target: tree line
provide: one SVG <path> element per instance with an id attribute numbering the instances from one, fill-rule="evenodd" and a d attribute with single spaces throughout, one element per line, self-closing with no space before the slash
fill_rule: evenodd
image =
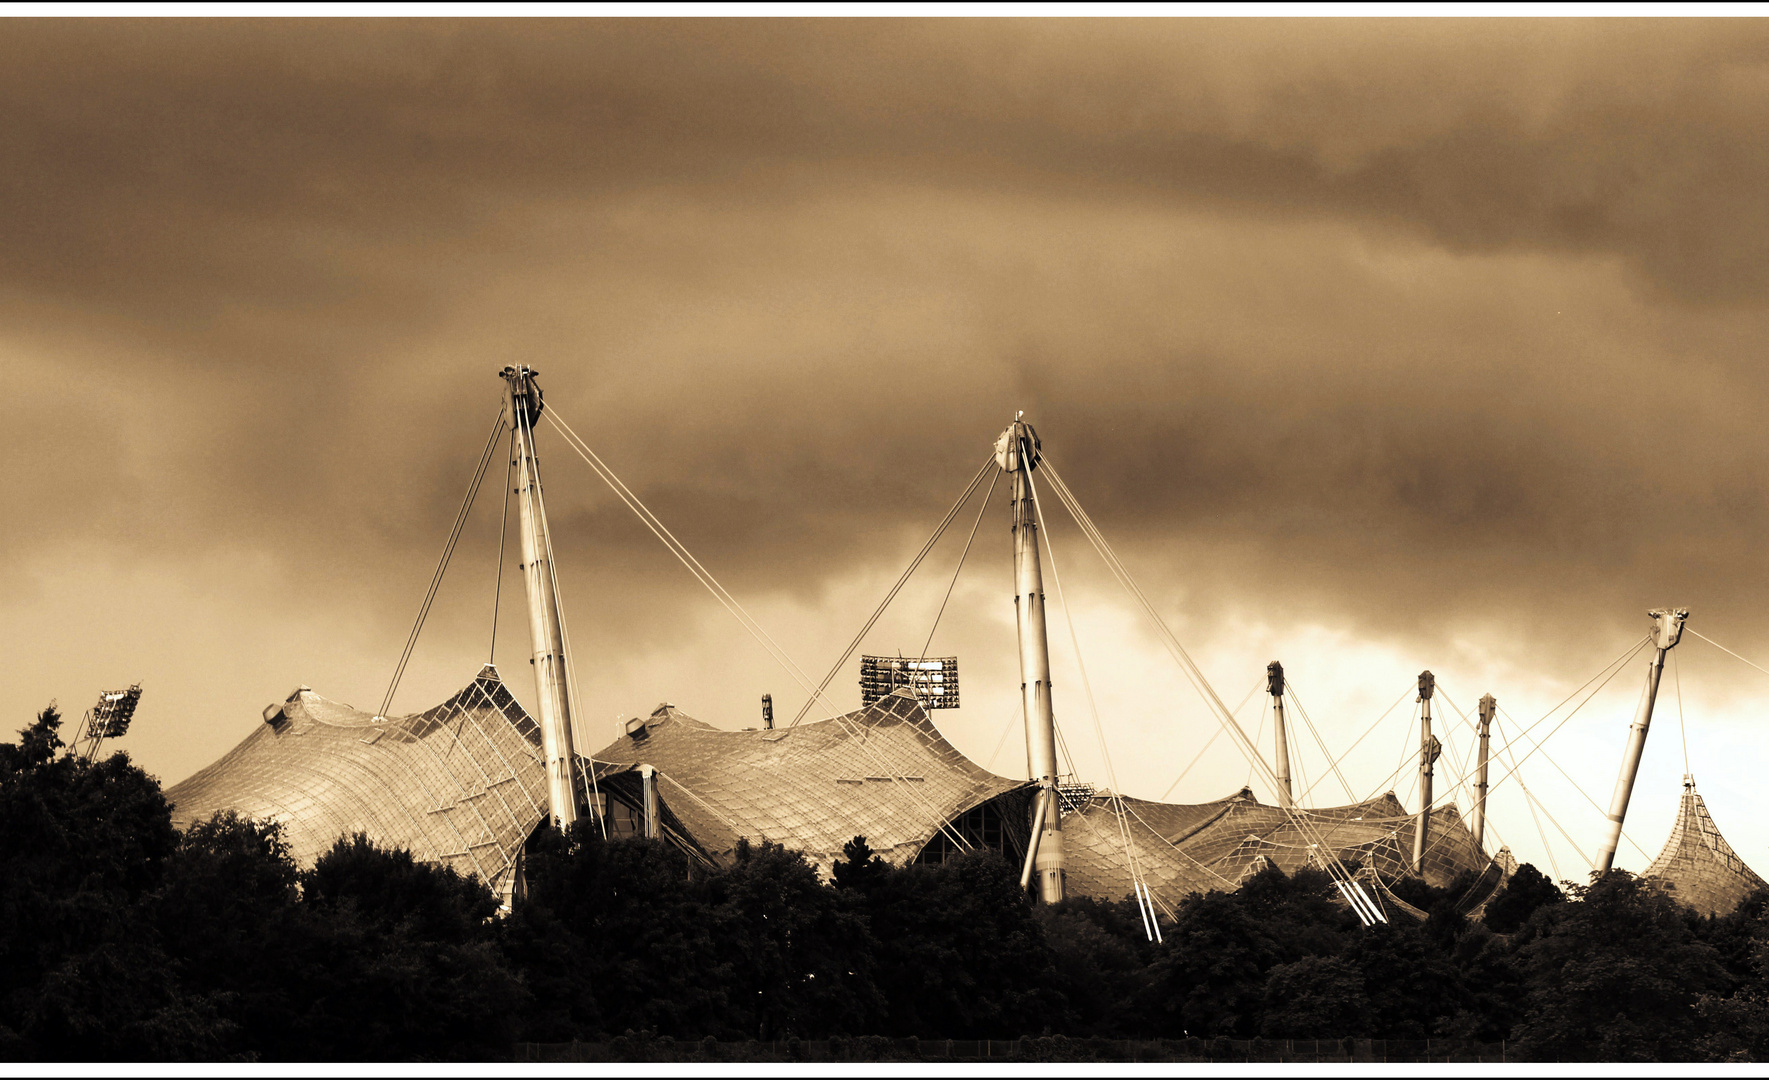
<path id="1" fill-rule="evenodd" d="M 504 916 L 484 883 L 358 837 L 343 837 L 308 870 L 296 866 L 277 826 L 226 814 L 177 832 L 158 783 L 120 753 L 92 762 L 66 752 L 53 705 L 0 751 L 0 1058 L 12 1060 L 457 1060 L 507 1057 L 513 1042 L 591 1041 L 624 1034 L 717 1040 L 884 1036 L 935 1039 L 1252 1037 L 1507 1040 L 1515 1057 L 1572 1060 L 1763 1060 L 1769 1057 L 1769 892 L 1721 918 L 1698 917 L 1649 882 L 1615 871 L 1587 885 L 1556 884 L 1525 864 L 1476 922 L 1457 913 L 1458 887 L 1395 886 L 1429 917 L 1364 928 L 1317 872 L 1264 869 L 1235 892 L 1187 896 L 1151 944 L 1134 903 L 1075 899 L 1047 907 L 1027 904 L 1013 868 L 991 853 L 969 853 L 938 865 L 889 866 L 856 837 L 825 882 L 800 853 L 771 844 L 741 845 L 730 867 L 707 869 L 660 841 L 603 839 L 593 827 L 538 833 L 526 858 L 527 895 Z"/>

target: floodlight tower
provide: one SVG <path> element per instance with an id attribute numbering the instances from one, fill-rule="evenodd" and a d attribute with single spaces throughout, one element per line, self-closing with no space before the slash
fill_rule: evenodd
<path id="1" fill-rule="evenodd" d="M 572 706 L 558 597 L 557 579 L 534 446 L 534 423 L 544 409 L 541 391 L 535 381 L 537 370 L 523 366 L 505 367 L 500 374 L 506 381 L 506 419 L 513 432 L 522 562 L 528 601 L 531 650 L 548 787 L 550 819 L 561 831 L 578 819 L 581 800 L 573 769 Z"/>
<path id="2" fill-rule="evenodd" d="M 88 761 L 95 760 L 105 739 L 121 737 L 127 733 L 143 690 L 138 682 L 126 690 L 101 692 L 99 702 L 85 713 L 74 742 L 76 755 Z"/>
<path id="3" fill-rule="evenodd" d="M 1441 751 L 1441 743 L 1433 736 L 1431 728 L 1431 703 L 1435 688 L 1435 676 L 1428 670 L 1421 673 L 1418 679 L 1418 700 L 1421 704 L 1421 742 L 1419 756 L 1419 783 L 1421 794 L 1421 805 L 1416 822 L 1413 857 L 1413 871 L 1422 876 L 1424 871 L 1424 856 L 1427 845 L 1430 822 L 1430 811 L 1433 799 L 1433 766 Z"/>
<path id="4" fill-rule="evenodd" d="M 1030 842 L 1022 878 L 1023 887 L 1037 874 L 1039 899 L 1051 904 L 1064 898 L 1065 874 L 1053 707 L 1051 698 L 1049 653 L 1038 541 L 1038 516 L 1031 476 L 1040 459 L 1040 443 L 1032 427 L 1016 417 L 995 443 L 997 465 L 1012 476 L 1013 534 L 1018 640 L 1030 778 L 1038 785 Z"/>
<path id="5" fill-rule="evenodd" d="M 1289 808 L 1294 805 L 1287 740 L 1286 720 L 1283 702 L 1285 687 L 1284 671 L 1280 662 L 1274 660 L 1268 664 L 1268 691 L 1272 699 L 1274 712 L 1275 754 L 1275 773 L 1277 781 L 1277 795 L 1280 807 Z"/>
<path id="6" fill-rule="evenodd" d="M 1630 730 L 1629 739 L 1609 810 L 1605 840 L 1596 860 L 1596 872 L 1601 875 L 1611 869 L 1651 721 L 1666 654 L 1678 643 L 1684 623 L 1689 613 L 1687 609 L 1656 609 L 1648 613 L 1653 620 L 1651 635 L 1654 650 L 1648 664 L 1646 692 Z"/>

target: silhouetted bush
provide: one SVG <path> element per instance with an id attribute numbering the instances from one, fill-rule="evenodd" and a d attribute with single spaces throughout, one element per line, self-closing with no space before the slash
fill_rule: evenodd
<path id="1" fill-rule="evenodd" d="M 593 822 L 533 836 L 514 909 L 503 916 L 483 883 L 356 836 L 342 838 L 307 871 L 295 867 L 278 825 L 222 814 L 177 833 L 157 783 L 119 754 L 91 763 L 65 752 L 53 706 L 0 751 L 0 1057 L 15 1060 L 458 1060 L 506 1057 L 513 1042 L 594 1042 L 619 1060 L 914 1060 L 946 1039 L 1001 1039 L 1031 1061 L 1099 1060 L 1104 1039 L 1173 1040 L 1195 1057 L 1282 1056 L 1260 1040 L 1390 1040 L 1396 1049 L 1441 1039 L 1508 1043 L 1507 1055 L 1545 1059 L 1759 1061 L 1769 1057 L 1769 891 L 1720 918 L 1700 918 L 1654 885 L 1618 871 L 1565 891 L 1525 864 L 1474 921 L 1464 915 L 1471 875 L 1442 889 L 1403 880 L 1393 891 L 1428 915 L 1364 927 L 1321 872 L 1262 869 L 1237 890 L 1181 898 L 1156 943 L 1137 904 L 1079 898 L 1043 908 L 1028 903 L 1013 868 L 991 852 L 968 853 L 937 865 L 889 866 L 856 836 L 825 882 L 799 852 L 741 842 L 729 866 L 714 867 L 658 840 L 604 839 Z"/>

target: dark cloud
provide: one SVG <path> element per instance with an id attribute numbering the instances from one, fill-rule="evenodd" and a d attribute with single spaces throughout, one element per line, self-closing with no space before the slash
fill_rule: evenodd
<path id="1" fill-rule="evenodd" d="M 497 367 L 534 363 L 555 405 L 735 591 L 822 613 L 808 649 L 861 619 L 846 588 L 899 567 L 1018 408 L 1038 423 L 1059 468 L 1168 605 L 1201 616 L 1244 608 L 1347 626 L 1423 655 L 1480 634 L 1512 660 L 1572 671 L 1609 657 L 1648 603 L 1689 602 L 1746 645 L 1769 644 L 1755 554 L 1765 545 L 1764 290 L 1769 283 L 1769 33 L 1753 21 L 353 21 L 11 21 L 0 35 L 0 332 L 12 466 L 0 478 L 0 598 L 66 597 L 68 552 L 195 582 L 301 628 L 347 618 L 353 687 L 390 663 L 497 404 Z M 696 587 L 553 440 L 545 467 L 583 641 L 636 671 L 699 633 Z M 463 656 L 478 648 L 498 526 L 479 514 L 434 632 Z M 206 568 L 260 559 L 236 584 Z M 96 680 L 72 661 L 55 678 Z M 995 628 L 970 618 L 964 644 Z"/>

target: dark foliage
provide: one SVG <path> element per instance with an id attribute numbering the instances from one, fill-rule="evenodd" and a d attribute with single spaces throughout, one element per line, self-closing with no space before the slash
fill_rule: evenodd
<path id="1" fill-rule="evenodd" d="M 1537 910 L 1526 930 L 1529 940 L 1520 949 L 1529 988 L 1525 1014 L 1515 1033 L 1526 1053 L 1539 1058 L 1582 1061 L 1691 1060 L 1696 1051 L 1698 997 L 1724 992 L 1730 981 L 1715 949 L 1699 938 L 1708 923 L 1655 887 L 1624 872 L 1612 871 L 1590 886 L 1575 889 L 1579 901 Z"/>
<path id="2" fill-rule="evenodd" d="M 213 1053 L 219 1028 L 210 1001 L 181 993 L 167 970 L 167 959 L 143 918 L 144 901 L 160 883 L 165 862 L 179 843 L 158 785 L 120 753 L 93 764 L 63 752 L 58 711 L 51 705 L 21 735 L 20 743 L 0 745 L 0 1046 L 9 1056 L 38 1059 L 168 1057 Z"/>
<path id="3" fill-rule="evenodd" d="M 520 980 L 496 946 L 492 898 L 480 884 L 357 839 L 343 840 L 308 875 L 298 876 L 277 827 L 223 815 L 178 835 L 157 783 L 119 754 L 91 763 L 65 752 L 51 707 L 12 745 L 0 745 L 0 1054 L 29 1060 L 422 1059 L 483 1056 L 500 1052 L 514 1036 L 513 1018 L 527 1000 Z"/>
<path id="4" fill-rule="evenodd" d="M 832 1032 L 869 1030 L 881 1009 L 871 978 L 871 937 L 851 898 L 823 885 L 801 855 L 773 845 L 741 846 L 733 866 L 719 871 L 696 866 L 672 846 L 638 839 L 605 841 L 587 821 L 564 836 L 545 830 L 532 841 L 526 866 L 529 895 L 505 923 L 507 953 L 527 972 L 539 1004 L 524 1024 L 531 1039 L 596 1038 L 629 1030 L 661 1032 L 677 1038 L 822 1037 Z"/>
<path id="5" fill-rule="evenodd" d="M 730 866 L 712 867 L 656 840 L 605 840 L 592 823 L 535 834 L 525 861 L 526 890 L 506 916 L 482 883 L 355 836 L 342 838 L 308 871 L 297 870 L 277 826 L 224 814 L 177 834 L 157 784 L 120 754 L 92 763 L 66 753 L 53 707 L 0 752 L 0 1056 L 17 1060 L 451 1060 L 500 1058 L 514 1041 L 608 1040 L 633 1052 L 722 1040 L 779 1040 L 789 1055 L 813 1038 L 844 1048 L 881 1039 L 1032 1039 L 1039 1046 L 1091 1039 L 1189 1039 L 1203 1047 L 1238 1039 L 1507 1040 L 1510 1057 L 1548 1060 L 1757 1062 L 1769 1057 L 1769 892 L 1718 918 L 1698 917 L 1651 884 L 1619 871 L 1565 891 L 1525 865 L 1474 921 L 1463 914 L 1470 878 L 1441 889 L 1404 881 L 1395 892 L 1428 916 L 1363 927 L 1321 872 L 1262 870 L 1234 892 L 1185 897 L 1154 943 L 1136 903 L 1076 899 L 1044 908 L 1027 904 L 1013 867 L 984 852 L 933 865 L 890 866 L 856 836 L 825 882 L 797 851 L 741 844 Z"/>
<path id="6" fill-rule="evenodd" d="M 1561 903 L 1565 898 L 1563 891 L 1531 864 L 1522 864 L 1499 896 L 1495 897 L 1487 906 L 1484 918 L 1486 926 L 1497 933 L 1513 934 L 1540 906 Z"/>
<path id="7" fill-rule="evenodd" d="M 1070 1034 L 1117 1038 L 1136 1032 L 1135 1004 L 1146 990 L 1148 965 L 1154 954 L 1154 945 L 1148 941 L 1143 917 L 1132 899 L 1109 904 L 1090 898 L 1076 898 L 1035 910 L 1055 966 L 1056 980 L 1074 1013 L 1066 1029 Z"/>
<path id="8" fill-rule="evenodd" d="M 1063 1030 L 1070 1017 L 1044 933 L 1019 887 L 1017 871 L 993 852 L 966 853 L 937 865 L 912 865 L 899 869 L 853 859 L 869 852 L 858 837 L 832 872 L 854 885 L 836 890 L 852 895 L 874 938 L 875 984 L 885 1003 L 881 1034 L 949 1038 L 1010 1038 L 1024 1033 Z"/>

